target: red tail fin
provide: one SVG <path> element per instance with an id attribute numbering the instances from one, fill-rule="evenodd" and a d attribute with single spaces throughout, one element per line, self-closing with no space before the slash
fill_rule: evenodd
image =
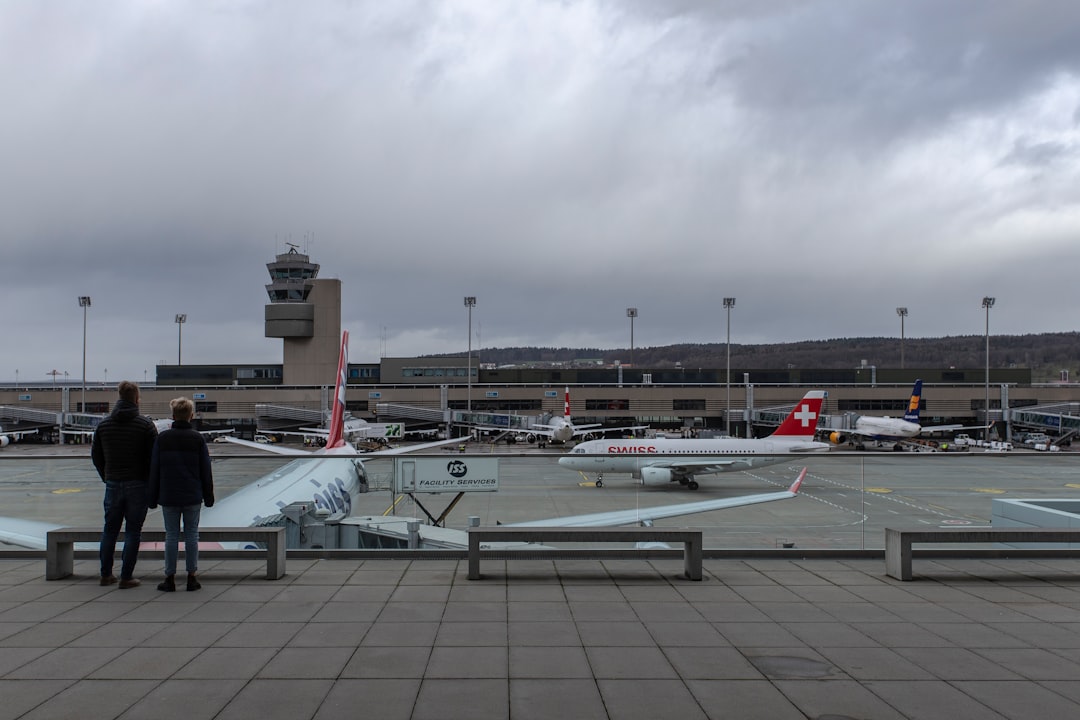
<path id="1" fill-rule="evenodd" d="M 795 407 L 772 436 L 791 437 L 813 437 L 820 415 L 821 405 L 827 394 L 823 391 L 809 391 Z"/>
<path id="2" fill-rule="evenodd" d="M 569 389 L 566 385 L 565 390 L 564 417 L 568 422 L 571 416 L 570 407 L 570 398 Z"/>
<path id="3" fill-rule="evenodd" d="M 345 446 L 344 430 L 345 396 L 347 377 L 348 330 L 342 332 L 342 339 L 340 351 L 330 424 L 326 447 L 330 448 L 341 447 Z"/>

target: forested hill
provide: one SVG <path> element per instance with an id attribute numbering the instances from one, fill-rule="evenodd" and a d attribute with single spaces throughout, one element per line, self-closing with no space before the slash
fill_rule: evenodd
<path id="1" fill-rule="evenodd" d="M 751 369 L 806 368 L 852 368 L 864 363 L 885 368 L 900 368 L 901 340 L 895 337 L 867 337 L 757 345 L 731 344 L 731 367 Z M 992 367 L 1031 367 L 1033 381 L 1057 380 L 1062 369 L 1069 369 L 1072 380 L 1080 377 L 1080 332 L 1012 336 L 990 335 L 990 363 Z M 903 342 L 904 368 L 980 368 L 986 364 L 986 343 L 984 335 L 934 338 L 906 338 Z M 630 348 L 599 349 L 594 348 L 512 347 L 508 348 L 484 348 L 475 352 L 480 362 L 498 365 L 571 364 L 589 360 L 610 364 L 615 362 L 630 363 Z M 660 369 L 681 366 L 687 368 L 720 368 L 726 365 L 726 345 L 722 342 L 707 344 L 686 344 L 652 347 L 634 347 L 634 366 Z"/>

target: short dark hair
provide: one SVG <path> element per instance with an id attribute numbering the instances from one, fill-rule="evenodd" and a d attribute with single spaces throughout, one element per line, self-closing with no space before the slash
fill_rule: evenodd
<path id="1" fill-rule="evenodd" d="M 118 391 L 120 398 L 137 405 L 139 398 L 139 386 L 134 382 L 126 380 L 120 382 L 118 386 Z"/>

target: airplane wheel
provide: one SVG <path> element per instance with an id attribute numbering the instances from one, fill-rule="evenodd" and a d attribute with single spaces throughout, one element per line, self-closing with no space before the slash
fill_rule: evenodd
<path id="1" fill-rule="evenodd" d="M 603 480 L 598 478 L 595 483 L 595 487 L 600 488 L 604 487 L 603 486 Z"/>
<path id="2" fill-rule="evenodd" d="M 699 486 L 699 484 L 695 481 L 689 481 L 687 484 L 688 488 L 693 491 L 698 490 Z"/>

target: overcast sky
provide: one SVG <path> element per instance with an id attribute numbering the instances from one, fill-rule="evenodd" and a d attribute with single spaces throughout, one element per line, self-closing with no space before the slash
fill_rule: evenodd
<path id="1" fill-rule="evenodd" d="M 474 294 L 473 347 L 540 346 L 628 347 L 633 306 L 635 347 L 725 340 L 724 296 L 734 296 L 733 344 L 901 334 L 897 306 L 907 306 L 906 337 L 983 334 L 982 296 L 992 294 L 991 335 L 1076 330 L 1080 312 L 1080 2 L 1060 1 L 689 0 L 428 2 L 8 0 L 0 7 L 0 218 L 3 324 L 0 381 L 44 379 L 51 369 L 81 377 L 83 316 L 76 297 L 87 294 L 87 378 L 153 380 L 155 365 L 178 359 L 177 313 L 187 313 L 182 345 L 185 363 L 281 363 L 281 342 L 262 336 L 267 264 L 292 241 L 343 284 L 343 326 L 351 332 L 350 361 L 467 350 L 469 322 L 462 297 Z"/>

